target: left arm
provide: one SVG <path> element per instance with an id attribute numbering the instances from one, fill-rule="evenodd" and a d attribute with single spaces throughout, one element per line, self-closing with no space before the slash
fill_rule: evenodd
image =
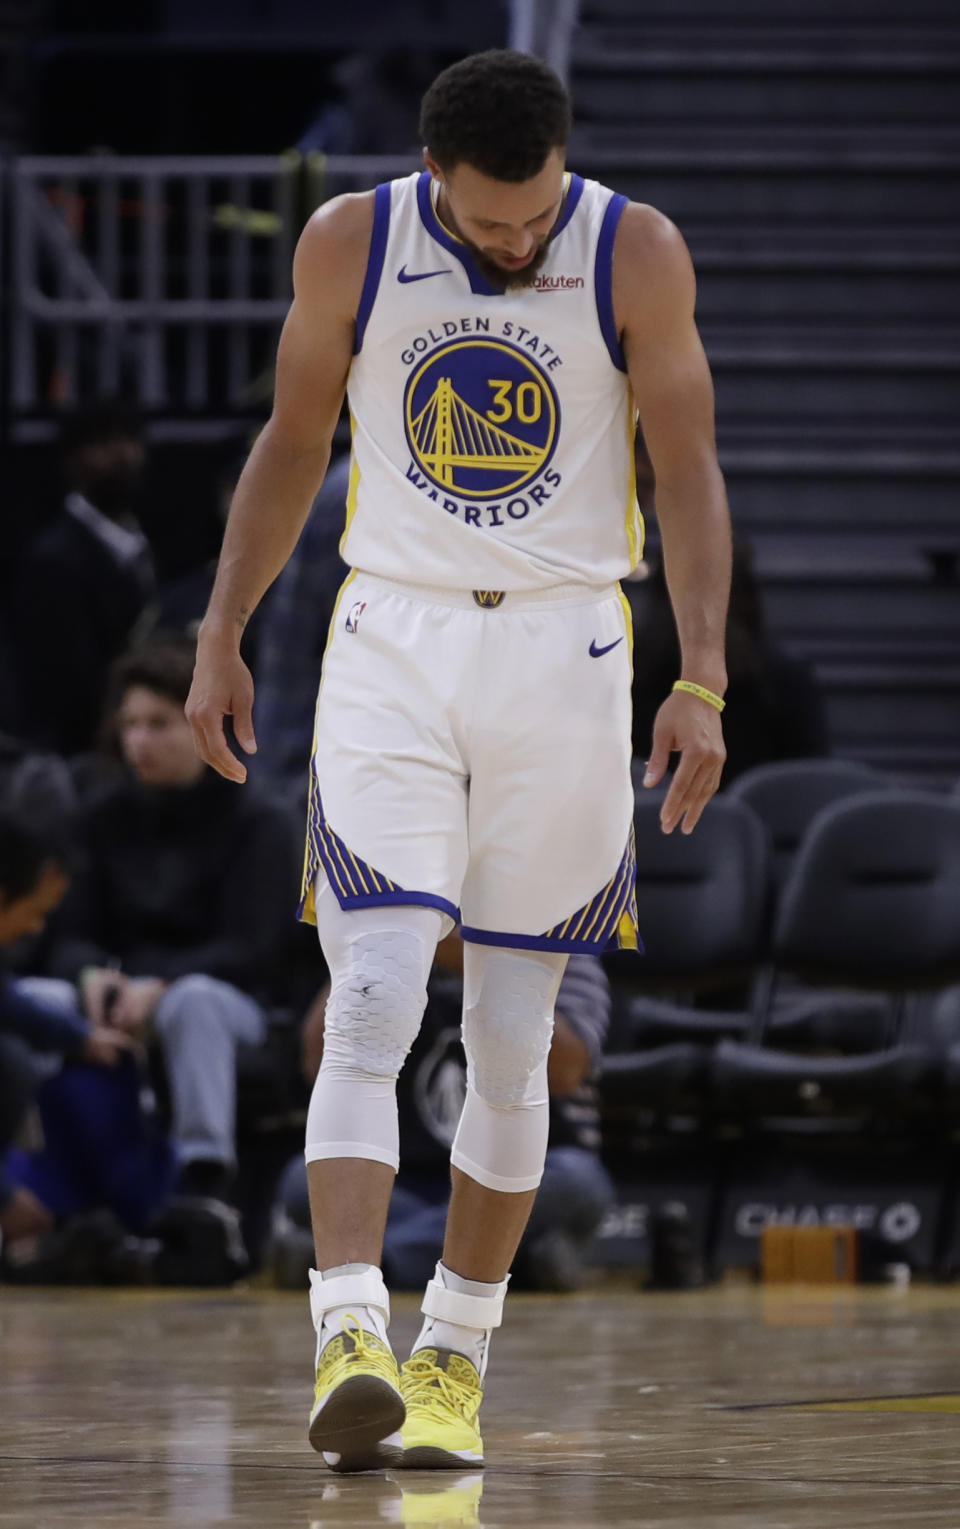
<path id="1" fill-rule="evenodd" d="M 681 645 L 681 679 L 692 681 L 722 697 L 726 687 L 725 630 L 731 563 L 731 528 L 722 477 L 716 456 L 713 389 L 707 360 L 694 322 L 695 278 L 687 248 L 673 224 L 652 208 L 633 204 L 624 209 L 615 242 L 613 292 L 630 379 L 657 485 L 656 497 L 666 576 Z M 672 692 L 658 710 L 644 786 L 655 786 L 664 776 L 671 750 L 682 755 L 660 815 L 665 833 L 679 824 L 689 834 L 717 788 L 725 758 L 720 713 L 707 702 L 686 692 Z"/>

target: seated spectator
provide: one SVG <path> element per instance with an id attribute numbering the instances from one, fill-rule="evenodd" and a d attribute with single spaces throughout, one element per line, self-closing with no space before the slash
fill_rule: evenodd
<path id="1" fill-rule="evenodd" d="M 146 456 L 135 425 L 120 409 L 105 406 L 65 419 L 60 444 L 66 493 L 61 508 L 25 549 L 12 585 L 9 624 L 20 685 L 19 732 L 28 741 L 68 757 L 91 747 L 98 727 L 109 666 L 123 650 L 154 582 L 151 551 L 136 518 L 137 496 Z"/>
<path id="2" fill-rule="evenodd" d="M 350 468 L 350 455 L 343 455 L 330 466 L 293 554 L 276 581 L 264 608 L 254 671 L 256 685 L 255 720 L 259 752 L 247 764 L 253 776 L 282 791 L 292 803 L 305 804 L 316 706 L 323 657 L 338 593 L 349 570 L 339 556 L 339 543 L 343 533 Z"/>
<path id="3" fill-rule="evenodd" d="M 244 1261 L 236 1212 L 230 1202 L 235 1163 L 236 1052 L 239 1044 L 260 1044 L 266 1031 L 266 1005 L 278 1000 L 288 933 L 294 926 L 297 843 L 286 814 L 251 786 L 240 791 L 198 760 L 183 710 L 191 681 L 193 660 L 190 649 L 160 645 L 134 651 L 119 662 L 113 674 L 108 724 L 126 769 L 121 781 L 89 808 L 80 825 L 84 859 L 53 931 L 47 970 L 78 985 L 85 1012 L 94 1025 L 105 1020 L 130 1035 L 156 1037 L 169 1090 L 173 1138 L 179 1166 L 182 1268 L 171 1253 L 161 1277 L 176 1282 L 214 1283 L 242 1272 Z"/>
<path id="4" fill-rule="evenodd" d="M 131 647 L 150 641 L 174 641 L 195 643 L 213 588 L 219 554 L 205 562 L 158 582 L 155 596 L 144 609 L 132 637 Z M 234 491 L 247 454 L 234 455 L 224 461 L 216 477 L 214 510 L 221 534 L 226 524 Z M 269 599 L 260 602 L 244 628 L 241 652 L 250 669 L 255 669 L 260 629 L 269 603 Z"/>
<path id="5" fill-rule="evenodd" d="M 609 987 L 601 963 L 594 956 L 571 955 L 557 997 L 554 1034 L 548 1061 L 550 1124 L 545 1173 L 513 1269 L 514 1286 L 546 1290 L 570 1290 L 582 1283 L 584 1250 L 614 1199 L 614 1189 L 599 1156 L 599 1114 L 592 1082 L 611 1018 Z M 449 1154 L 465 1095 L 466 1067 L 460 1036 L 462 1001 L 462 942 L 453 934 L 439 946 L 423 1024 L 399 1077 L 400 1166 L 390 1205 L 383 1255 L 387 1278 L 395 1289 L 417 1289 L 430 1278 L 441 1253 L 449 1188 Z M 287 1166 L 278 1194 L 274 1256 L 279 1283 L 305 1285 L 312 1255 L 305 1163 L 298 1157 Z M 303 1035 L 304 1071 L 312 1081 L 322 1058 L 324 1014 L 328 989 L 322 992 L 306 1020 Z"/>
<path id="6" fill-rule="evenodd" d="M 321 153 L 338 155 L 419 153 L 417 126 L 419 101 L 430 78 L 429 61 L 425 68 L 423 59 L 405 49 L 377 53 L 367 50 L 347 55 L 333 69 L 333 84 L 337 99 L 327 101 L 295 146 L 301 154 Z"/>
<path id="7" fill-rule="evenodd" d="M 35 1258 L 39 1239 L 52 1232 L 65 1207 L 37 1167 L 43 1153 L 29 1155 L 13 1148 L 31 1104 L 39 1095 L 45 1128 L 57 1131 L 63 1120 L 55 1098 L 66 1073 L 60 1071 L 62 1063 L 89 1064 L 70 1067 L 71 1080 L 99 1073 L 108 1095 L 126 1097 L 127 1105 L 137 1109 L 139 1084 L 128 1069 L 131 1041 L 123 1032 L 90 1022 L 73 1006 L 49 1000 L 43 985 L 0 973 L 0 1229 L 7 1272 Z M 41 933 L 47 917 L 63 896 L 68 882 L 61 855 L 35 831 L 24 827 L 15 813 L 0 810 L 0 952 L 28 936 Z M 74 1119 L 69 1135 L 69 1152 L 73 1165 L 89 1159 L 95 1143 Z M 129 1180 L 133 1171 L 129 1157 L 123 1165 Z M 111 1151 L 109 1162 L 116 1168 L 116 1153 Z M 68 1209 L 89 1208 L 72 1203 Z M 103 1134 L 99 1123 L 93 1135 Z M 115 1080 L 106 1077 L 114 1069 Z"/>
<path id="8" fill-rule="evenodd" d="M 17 737 L 0 732 L 0 798 L 7 809 L 15 812 L 27 823 L 38 826 L 43 825 L 59 835 L 68 835 L 77 807 L 76 791 L 70 768 L 60 756 L 36 751 Z"/>
<path id="9" fill-rule="evenodd" d="M 735 539 L 732 583 L 727 628 L 728 686 L 723 730 L 728 755 L 722 778 L 723 786 L 754 765 L 785 759 L 817 756 L 829 752 L 824 701 L 811 667 L 785 653 L 767 632 L 760 587 L 754 569 L 751 549 L 742 539 Z M 652 564 L 649 576 L 642 584 L 629 586 L 635 618 L 633 702 L 633 748 L 638 758 L 648 758 L 655 715 L 680 673 L 679 645 L 661 560 Z"/>

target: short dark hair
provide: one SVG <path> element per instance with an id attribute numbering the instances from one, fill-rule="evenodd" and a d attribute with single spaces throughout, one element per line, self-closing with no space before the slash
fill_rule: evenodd
<path id="1" fill-rule="evenodd" d="M 30 894 L 37 886 L 45 867 L 52 863 L 65 868 L 67 856 L 63 846 L 56 840 L 24 822 L 21 816 L 5 808 L 0 808 L 0 897 L 6 902 L 13 902 Z"/>
<path id="2" fill-rule="evenodd" d="M 64 414 L 60 422 L 58 444 L 61 459 L 65 461 L 87 446 L 120 440 L 140 441 L 142 437 L 142 424 L 137 414 L 121 399 L 109 399 L 100 401 Z"/>
<path id="3" fill-rule="evenodd" d="M 493 179 L 515 183 L 531 179 L 541 171 L 552 149 L 566 145 L 571 121 L 570 98 L 561 80 L 543 61 L 531 55 L 510 50 L 491 50 L 469 56 L 447 68 L 436 78 L 423 97 L 420 121 L 421 141 L 444 171 L 464 162 Z"/>
<path id="4" fill-rule="evenodd" d="M 112 716 L 118 710 L 127 692 L 134 687 L 143 687 L 179 705 L 185 705 L 191 686 L 196 651 L 191 644 L 170 640 L 147 643 L 130 650 L 118 659 L 111 670 L 108 691 L 107 715 Z"/>

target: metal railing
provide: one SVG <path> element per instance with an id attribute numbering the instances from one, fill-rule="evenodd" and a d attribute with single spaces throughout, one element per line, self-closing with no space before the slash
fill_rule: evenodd
<path id="1" fill-rule="evenodd" d="M 123 394 L 139 409 L 168 418 L 235 414 L 256 408 L 270 396 L 276 339 L 289 303 L 292 254 L 300 228 L 316 204 L 341 191 L 361 189 L 415 167 L 411 159 L 290 155 L 275 157 L 226 158 L 26 157 L 10 161 L 8 182 L 11 229 L 9 389 L 12 422 L 100 396 Z"/>
<path id="2" fill-rule="evenodd" d="M 569 75 L 573 34 L 577 25 L 579 14 L 579 0 L 510 0 L 509 46 L 520 51 L 539 54 L 566 81 Z"/>

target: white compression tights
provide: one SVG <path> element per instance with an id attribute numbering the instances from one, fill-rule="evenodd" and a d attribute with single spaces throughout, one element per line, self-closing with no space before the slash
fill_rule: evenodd
<path id="1" fill-rule="evenodd" d="M 464 1003 L 463 1038 L 467 1059 L 467 1088 L 465 1101 L 451 1153 L 451 1163 L 487 1188 L 516 1193 L 538 1188 L 543 1173 L 549 1124 L 547 1065 L 553 1030 L 554 1004 L 567 959 L 564 955 L 466 944 L 464 950 Z"/>
<path id="2" fill-rule="evenodd" d="M 318 934 L 330 974 L 331 989 L 326 1008 L 322 1063 L 314 1085 L 308 1111 L 305 1154 L 307 1162 L 330 1158 L 366 1158 L 399 1167 L 396 1081 L 405 1058 L 419 1030 L 427 998 L 426 983 L 446 918 L 438 909 L 392 906 L 344 912 L 328 884 L 320 879 L 315 896 Z"/>
<path id="3" fill-rule="evenodd" d="M 399 1166 L 396 1078 L 419 1029 L 426 1000 L 426 984 L 437 942 L 448 922 L 438 910 L 413 907 L 391 907 L 343 912 L 329 886 L 321 882 L 316 897 L 318 931 L 332 980 L 326 1013 L 323 1059 L 307 1112 L 306 1161 L 357 1156 Z M 514 1193 L 537 1187 L 542 1175 L 548 1128 L 547 1061 L 552 1034 L 554 1002 L 567 957 L 552 954 L 467 945 L 464 958 L 464 1042 L 468 1063 L 467 1096 L 451 1156 L 453 1164 L 488 1188 Z"/>

